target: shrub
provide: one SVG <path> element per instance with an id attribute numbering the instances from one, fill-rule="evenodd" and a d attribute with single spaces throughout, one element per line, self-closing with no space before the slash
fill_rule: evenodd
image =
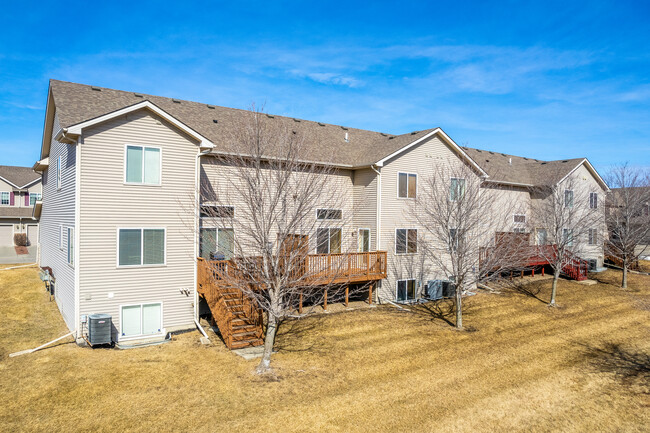
<path id="1" fill-rule="evenodd" d="M 15 234 L 14 235 L 14 242 L 16 246 L 28 246 L 28 241 L 26 233 L 17 233 Z"/>

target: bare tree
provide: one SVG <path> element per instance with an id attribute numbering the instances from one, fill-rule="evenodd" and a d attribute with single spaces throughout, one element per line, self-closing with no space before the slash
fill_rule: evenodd
<path id="1" fill-rule="evenodd" d="M 627 289 L 628 270 L 638 262 L 640 258 L 650 253 L 650 195 L 650 172 L 646 169 L 632 168 L 626 164 L 613 168 L 608 174 L 607 179 L 612 191 L 607 200 L 606 213 L 606 218 L 609 235 L 606 244 L 607 255 L 614 258 L 623 268 L 621 286 Z"/>
<path id="2" fill-rule="evenodd" d="M 477 173 L 465 165 L 452 166 L 442 165 L 433 168 L 430 175 L 424 177 L 411 213 L 416 222 L 424 229 L 424 235 L 419 244 L 423 246 L 423 252 L 438 272 L 453 281 L 456 287 L 455 294 L 456 328 L 463 328 L 462 313 L 463 295 L 480 283 L 499 278 L 504 271 L 521 267 L 522 250 L 523 244 L 519 242 L 496 242 L 495 234 L 499 232 L 510 232 L 514 230 L 512 218 L 519 204 L 507 199 L 508 190 L 499 186 L 487 187 Z"/>
<path id="3" fill-rule="evenodd" d="M 235 127 L 225 143 L 202 163 L 200 196 L 202 255 L 207 256 L 216 251 L 216 261 L 209 261 L 214 284 L 226 294 L 233 291 L 243 294 L 251 308 L 260 308 L 266 315 L 263 356 L 257 369 L 258 373 L 269 372 L 276 334 L 281 321 L 297 313 L 297 305 L 302 303 L 303 296 L 309 296 L 314 303 L 321 303 L 325 296 L 336 297 L 342 275 L 349 276 L 360 269 L 374 264 L 352 262 L 348 252 L 355 243 L 346 230 L 352 211 L 349 206 L 348 175 L 327 164 L 310 161 L 304 138 L 294 130 L 288 119 L 274 118 L 254 109 Z M 319 255 L 309 254 L 315 250 Z"/>
<path id="4" fill-rule="evenodd" d="M 602 250 L 604 213 L 603 206 L 597 204 L 590 191 L 574 173 L 558 183 L 557 179 L 561 178 L 560 172 L 548 174 L 547 178 L 531 191 L 532 201 L 532 221 L 538 229 L 536 234 L 538 246 L 537 253 L 549 264 L 553 271 L 552 289 L 549 306 L 556 306 L 557 284 L 561 273 L 565 273 L 575 278 L 586 277 L 587 267 L 581 256 L 589 251 Z"/>

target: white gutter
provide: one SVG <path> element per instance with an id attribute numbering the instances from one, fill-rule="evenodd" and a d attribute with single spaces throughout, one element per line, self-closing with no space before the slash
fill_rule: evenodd
<path id="1" fill-rule="evenodd" d="M 375 250 L 379 251 L 380 249 L 381 219 L 381 171 L 380 173 L 381 167 L 377 170 L 374 166 L 370 166 L 371 169 L 377 173 L 377 194 L 376 201 L 377 199 L 376 212 L 376 246 Z"/>

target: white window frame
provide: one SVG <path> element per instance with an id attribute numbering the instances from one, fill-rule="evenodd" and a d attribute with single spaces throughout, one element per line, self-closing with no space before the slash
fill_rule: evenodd
<path id="1" fill-rule="evenodd" d="M 587 233 L 588 237 L 588 245 L 593 246 L 598 245 L 598 241 L 597 239 L 598 233 L 598 229 L 594 228 L 590 228 Z"/>
<path id="2" fill-rule="evenodd" d="M 418 292 L 417 280 L 414 278 L 407 278 L 405 279 L 400 279 L 396 280 L 395 291 L 395 301 L 398 302 L 402 302 L 406 303 L 411 302 L 415 302 L 417 299 L 417 290 Z M 408 285 L 408 281 L 413 281 L 414 283 L 414 295 L 413 299 L 408 299 L 408 286 L 406 291 L 407 295 L 407 299 L 403 300 L 399 300 L 398 296 L 399 290 L 399 282 L 402 282 L 400 281 L 405 281 Z"/>
<path id="3" fill-rule="evenodd" d="M 56 173 L 56 187 L 57 191 L 62 189 L 62 161 L 61 156 L 58 156 L 57 160 Z"/>
<path id="4" fill-rule="evenodd" d="M 599 201 L 597 192 L 590 192 L 589 197 L 589 208 L 592 209 L 597 210 L 598 208 L 598 201 Z M 592 201 L 592 196 L 596 197 L 595 198 L 595 206 L 592 206 L 593 202 Z"/>
<path id="5" fill-rule="evenodd" d="M 574 190 L 565 189 L 564 192 L 564 208 L 573 208 L 574 206 L 574 202 L 575 198 L 574 194 Z M 571 195 L 570 206 L 567 202 L 567 192 L 571 192 Z"/>
<path id="6" fill-rule="evenodd" d="M 3 206 L 11 206 L 11 193 L 8 191 L 3 191 L 1 192 L 0 193 L 0 205 Z M 2 203 L 4 199 L 5 195 L 6 195 L 7 204 Z"/>
<path id="7" fill-rule="evenodd" d="M 339 208 L 318 208 L 315 210 L 316 220 L 319 221 L 341 221 L 343 218 L 343 209 Z M 334 210 L 335 211 L 340 211 L 341 213 L 341 218 L 318 218 L 318 212 L 323 210 L 328 211 Z"/>
<path id="8" fill-rule="evenodd" d="M 38 201 L 42 199 L 42 195 L 41 193 L 37 193 L 29 192 L 29 200 L 30 206 L 32 206 L 34 205 L 36 201 Z M 36 197 L 35 198 L 34 204 L 32 204 L 32 196 Z"/>
<path id="9" fill-rule="evenodd" d="M 163 150 L 160 146 L 149 145 L 133 144 L 128 143 L 124 145 L 123 166 L 123 181 L 124 185 L 128 185 L 147 186 L 157 187 L 162 186 L 162 172 Z M 142 149 L 142 182 L 127 182 L 127 151 L 128 147 L 138 147 Z M 159 182 L 155 184 L 153 183 L 144 183 L 145 173 L 145 148 L 153 149 L 158 149 L 160 153 L 159 164 Z"/>
<path id="10" fill-rule="evenodd" d="M 233 205 L 221 205 L 214 202 L 204 202 L 200 204 L 200 208 L 204 206 L 209 207 L 213 207 L 232 208 L 233 217 L 229 217 L 207 216 L 202 216 L 199 218 L 205 219 L 209 219 L 213 218 L 218 219 L 235 219 L 236 213 L 236 207 Z M 201 209 L 199 209 L 199 214 L 201 213 Z"/>
<path id="11" fill-rule="evenodd" d="M 159 336 L 163 336 L 167 333 L 163 326 L 164 320 L 164 306 L 162 301 L 154 301 L 150 302 L 146 302 L 130 304 L 119 304 L 120 328 L 118 332 L 118 341 L 121 340 L 122 341 L 140 339 L 144 337 L 150 338 L 148 337 L 154 338 Z M 148 305 L 152 305 L 155 304 L 160 304 L 160 326 L 161 332 L 156 334 L 142 334 L 142 310 L 143 306 Z M 123 326 L 123 307 L 132 307 L 134 306 L 140 306 L 141 317 L 140 330 L 141 333 L 137 335 L 127 336 L 122 336 Z"/>
<path id="12" fill-rule="evenodd" d="M 526 214 L 515 213 L 514 215 L 513 213 L 513 223 L 516 224 L 526 224 L 527 222 L 526 218 Z M 516 218 L 519 217 L 523 217 L 524 221 L 517 221 Z"/>
<path id="13" fill-rule="evenodd" d="M 363 231 L 367 231 L 368 233 L 368 252 L 372 251 L 371 250 L 371 232 L 370 228 L 358 228 L 357 231 L 357 252 L 365 252 L 360 250 L 359 246 L 360 247 L 359 243 L 361 238 L 361 232 Z"/>
<path id="14" fill-rule="evenodd" d="M 64 249 L 64 226 L 60 224 L 59 227 L 59 248 L 62 252 Z"/>
<path id="15" fill-rule="evenodd" d="M 118 227 L 116 233 L 116 267 L 121 269 L 136 268 L 164 267 L 168 264 L 166 263 L 167 255 L 167 241 L 168 243 L 166 227 L 143 227 Z M 141 265 L 120 265 L 119 261 L 120 255 L 119 256 L 120 246 L 120 230 L 141 230 Z M 163 257 L 163 264 L 143 264 L 144 258 L 144 230 L 164 230 Z"/>
<path id="16" fill-rule="evenodd" d="M 343 237 L 344 233 L 343 232 L 343 227 L 318 227 L 316 235 L 316 243 L 315 254 L 342 254 L 340 253 L 331 253 L 331 230 L 340 230 L 341 236 L 341 251 L 343 251 L 343 241 L 344 243 Z M 318 230 L 328 230 L 327 253 L 319 253 L 318 250 L 319 243 L 318 236 Z"/>
<path id="17" fill-rule="evenodd" d="M 219 230 L 232 230 L 233 236 L 233 252 L 232 250 L 233 257 L 235 257 L 236 241 L 236 231 L 234 227 L 210 227 L 202 226 L 199 230 L 199 235 L 204 230 L 215 230 L 215 242 L 217 247 L 219 244 Z M 201 245 L 199 245 L 199 254 L 201 251 Z M 199 241 L 201 242 L 201 235 L 199 237 Z"/>
<path id="18" fill-rule="evenodd" d="M 452 180 L 461 180 L 465 183 L 463 185 L 464 187 L 460 199 L 464 198 L 465 194 L 466 194 L 467 182 L 466 178 L 453 177 L 449 177 L 450 180 L 448 192 L 448 200 L 452 202 L 456 202 L 460 200 L 459 199 L 458 197 L 454 200 L 451 199 L 451 190 Z"/>
<path id="19" fill-rule="evenodd" d="M 411 255 L 418 254 L 419 250 L 418 246 L 419 232 L 418 228 L 414 228 L 412 227 L 408 228 L 400 227 L 401 228 L 396 228 L 394 234 L 394 242 L 395 248 L 394 246 L 395 255 Z M 397 234 L 398 230 L 406 230 L 406 252 L 402 253 L 397 252 Z M 414 252 L 408 252 L 408 231 L 411 230 L 415 230 L 416 232 L 416 251 Z"/>
<path id="20" fill-rule="evenodd" d="M 66 226 L 66 260 L 69 266 L 74 268 L 75 264 L 75 252 L 74 248 L 75 244 L 75 228 L 71 226 Z"/>
<path id="21" fill-rule="evenodd" d="M 563 242 L 564 242 L 566 246 L 570 246 L 570 247 L 574 246 L 575 242 L 575 237 L 572 229 L 567 228 L 563 228 L 562 234 L 563 238 Z"/>
<path id="22" fill-rule="evenodd" d="M 401 200 L 414 200 L 417 198 L 418 194 L 418 174 L 416 173 L 410 172 L 398 171 L 397 176 L 397 198 Z M 399 190 L 399 182 L 400 174 L 404 174 L 407 175 L 407 196 L 403 197 L 399 195 L 400 191 Z M 416 180 L 415 185 L 416 186 L 415 191 L 415 197 L 408 197 L 408 177 L 411 175 L 415 176 Z"/>

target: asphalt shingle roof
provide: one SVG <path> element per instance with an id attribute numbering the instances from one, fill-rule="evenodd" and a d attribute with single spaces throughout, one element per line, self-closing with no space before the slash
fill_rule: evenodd
<path id="1" fill-rule="evenodd" d="M 236 130 L 244 121 L 249 111 L 171 98 L 117 90 L 55 80 L 51 80 L 50 85 L 61 127 L 66 128 L 147 100 L 214 143 L 217 151 L 226 145 L 225 140 L 234 135 Z M 267 115 L 265 120 L 269 122 L 282 122 L 287 128 L 301 133 L 307 141 L 310 160 L 356 167 L 368 166 L 386 157 L 431 132 L 437 128 L 397 135 L 281 116 Z M 471 148 L 463 147 L 464 151 L 494 180 L 532 185 L 545 184 L 553 181 L 557 182 L 577 166 L 584 158 L 555 161 L 544 161 Z M 347 132 L 349 141 L 344 141 Z"/>
<path id="2" fill-rule="evenodd" d="M 19 188 L 21 188 L 30 183 L 40 178 L 40 174 L 34 172 L 31 167 L 9 166 L 4 166 L 0 165 L 0 177 L 1 177 L 12 183 Z"/>
<path id="3" fill-rule="evenodd" d="M 146 99 L 214 143 L 218 150 L 225 140 L 234 133 L 233 129 L 240 125 L 249 111 L 177 99 L 117 90 L 55 80 L 51 80 L 50 85 L 61 127 L 66 128 L 141 102 Z M 268 122 L 284 122 L 287 127 L 301 133 L 308 142 L 311 160 L 359 167 L 369 165 L 396 151 L 430 132 L 435 128 L 395 136 L 378 132 L 281 116 L 267 115 Z M 348 133 L 349 142 L 345 142 L 345 133 Z"/>
<path id="4" fill-rule="evenodd" d="M 492 181 L 499 181 L 517 183 L 531 185 L 545 185 L 557 183 L 583 161 L 585 158 L 578 158 L 563 160 L 545 161 L 490 151 L 477 149 L 466 147 L 462 147 L 465 152 L 487 173 Z"/>

